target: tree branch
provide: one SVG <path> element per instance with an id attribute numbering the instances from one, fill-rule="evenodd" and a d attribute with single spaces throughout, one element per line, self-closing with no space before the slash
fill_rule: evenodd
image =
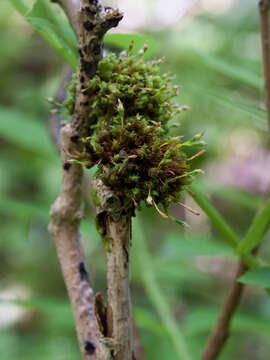
<path id="1" fill-rule="evenodd" d="M 49 229 L 54 237 L 57 253 L 70 299 L 75 320 L 75 324 L 83 359 L 96 359 L 95 352 L 97 344 L 94 311 L 94 303 L 93 292 L 89 285 L 85 261 L 80 239 L 79 225 L 83 215 L 81 203 L 82 193 L 82 176 L 83 172 L 81 166 L 69 166 L 68 159 L 67 148 L 71 151 L 76 148 L 76 144 L 71 144 L 70 140 L 74 135 L 73 129 L 71 124 L 66 124 L 61 131 L 62 143 L 62 149 L 61 153 L 64 170 L 62 185 L 61 195 L 51 207 L 51 216 L 52 220 Z"/>
<path id="2" fill-rule="evenodd" d="M 106 321 L 107 336 L 112 340 L 112 359 L 117 360 L 132 360 L 133 342 L 133 336 L 132 315 L 130 293 L 130 255 L 131 233 L 131 216 L 133 209 L 133 204 L 127 203 L 122 197 L 120 193 L 117 193 L 106 187 L 100 179 L 93 179 L 92 186 L 96 189 L 97 197 L 97 216 L 96 221 L 98 230 L 104 242 L 106 251 L 107 269 L 107 298 Z"/>
<path id="3" fill-rule="evenodd" d="M 221 351 L 229 335 L 230 322 L 240 302 L 241 298 L 244 288 L 244 284 L 237 282 L 238 277 L 242 275 L 247 269 L 241 260 L 237 265 L 235 274 L 233 278 L 232 283 L 224 302 L 221 311 L 214 327 L 208 339 L 206 347 L 200 360 L 213 360 L 217 358 Z"/>
<path id="4" fill-rule="evenodd" d="M 115 356 L 112 359 L 119 360 L 131 360 L 133 347 L 132 342 L 133 335 L 132 326 L 132 318 L 130 292 L 130 265 L 129 261 L 130 253 L 130 248 L 131 218 L 129 214 L 125 216 L 121 216 L 118 221 L 113 220 L 110 216 L 107 217 L 106 222 L 107 239 L 110 247 L 110 251 L 107 251 L 107 314 L 108 336 L 114 339 L 116 346 Z"/>
<path id="5" fill-rule="evenodd" d="M 265 102 L 267 110 L 268 124 L 269 134 L 270 132 L 270 47 L 269 24 L 269 18 L 270 0 L 260 0 L 258 4 L 259 9 L 260 25 L 261 38 L 262 50 L 262 54 L 264 74 L 265 98 Z"/>
<path id="6" fill-rule="evenodd" d="M 109 355 L 96 321 L 93 292 L 89 285 L 83 252 L 80 241 L 79 225 L 82 218 L 82 194 L 83 172 L 81 165 L 69 163 L 70 155 L 80 150 L 80 144 L 78 139 L 89 135 L 88 115 L 91 104 L 91 95 L 87 88 L 87 83 L 95 74 L 98 63 L 102 59 L 103 47 L 103 37 L 108 30 L 118 24 L 123 15 L 117 10 L 106 11 L 96 0 L 86 0 L 81 4 L 78 14 L 78 32 L 79 36 L 78 45 L 80 57 L 74 114 L 71 122 L 64 125 L 61 130 L 61 154 L 63 170 L 62 188 L 60 195 L 51 208 L 51 222 L 49 229 L 53 235 L 60 264 L 71 302 L 82 356 L 84 360 L 94 359 L 105 360 L 110 359 Z M 62 0 L 62 3 L 68 6 L 74 2 Z M 73 11 L 73 8 L 66 7 L 67 11 Z"/>
<path id="7" fill-rule="evenodd" d="M 234 276 L 227 296 L 222 307 L 220 314 L 210 335 L 205 349 L 201 358 L 201 360 L 213 360 L 217 359 L 224 346 L 229 335 L 231 320 L 240 302 L 245 286 L 245 285 L 237 281 L 238 277 L 244 274 L 248 269 L 241 259 L 238 263 L 236 272 Z M 265 95 L 265 101 L 267 110 L 268 122 L 268 130 L 270 136 L 270 36 L 269 27 L 270 5 L 270 0 L 260 0 L 258 3 L 260 19 L 261 40 L 262 46 L 262 54 L 264 73 Z M 259 209 L 259 212 L 269 197 L 269 188 L 264 195 L 264 199 Z M 258 247 L 251 252 L 255 255 L 259 247 Z"/>

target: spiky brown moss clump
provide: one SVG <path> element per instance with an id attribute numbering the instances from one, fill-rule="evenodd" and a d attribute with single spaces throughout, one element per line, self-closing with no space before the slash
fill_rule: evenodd
<path id="1" fill-rule="evenodd" d="M 139 57 L 132 55 L 130 51 L 121 54 L 118 59 L 113 53 L 106 57 L 99 63 L 96 76 L 89 82 L 87 90 L 94 100 L 89 115 L 89 138 L 83 139 L 84 151 L 76 157 L 78 161 L 88 167 L 98 164 L 98 169 L 96 175 L 109 187 L 115 191 L 119 191 L 137 205 L 144 201 L 148 204 L 162 204 L 166 210 L 170 203 L 179 199 L 183 186 L 189 183 L 194 172 L 188 172 L 189 164 L 182 150 L 184 146 L 203 145 L 200 141 L 200 135 L 184 143 L 180 143 L 180 137 L 174 138 L 168 137 L 168 122 L 176 112 L 182 109 L 171 101 L 178 94 L 177 87 L 172 85 L 172 79 L 166 75 L 159 75 L 159 70 L 162 60 L 154 61 L 144 61 L 144 55 L 146 47 L 141 50 Z M 73 109 L 70 96 L 68 103 L 68 110 Z"/>

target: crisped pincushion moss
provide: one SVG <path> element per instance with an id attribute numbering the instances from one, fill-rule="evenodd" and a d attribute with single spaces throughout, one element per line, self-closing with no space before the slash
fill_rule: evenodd
<path id="1" fill-rule="evenodd" d="M 167 74 L 159 75 L 159 70 L 162 60 L 154 61 L 144 61 L 146 46 L 140 52 L 139 58 L 126 51 L 118 57 L 112 53 L 99 62 L 96 76 L 89 81 L 88 85 L 92 103 L 89 115 L 89 138 L 81 139 L 85 149 L 77 156 L 77 160 L 89 168 L 98 163 L 97 176 L 109 187 L 114 191 L 121 192 L 123 196 L 129 198 L 135 205 L 139 205 L 143 200 L 147 203 L 162 204 L 166 210 L 170 203 L 178 200 L 183 186 L 189 183 L 193 172 L 188 172 L 189 165 L 185 155 L 182 150 L 183 146 L 200 145 L 198 136 L 188 142 L 180 143 L 180 137 L 174 138 L 168 137 L 168 122 L 175 113 L 179 111 L 179 106 L 173 103 L 172 99 L 178 94 L 178 87 L 173 86 L 170 78 Z M 69 88 L 70 96 L 64 104 L 72 114 L 74 103 L 74 93 L 76 85 L 76 77 Z"/>

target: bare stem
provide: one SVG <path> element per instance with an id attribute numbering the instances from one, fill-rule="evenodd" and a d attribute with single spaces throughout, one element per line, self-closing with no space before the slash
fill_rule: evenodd
<path id="1" fill-rule="evenodd" d="M 133 329 L 130 290 L 130 256 L 131 234 L 131 217 L 133 204 L 123 198 L 119 192 L 115 192 L 103 184 L 101 180 L 97 178 L 92 181 L 92 185 L 96 190 L 98 202 L 97 205 L 97 215 L 96 219 L 97 227 L 105 245 L 107 265 L 107 297 L 106 320 L 106 337 L 111 340 L 111 355 L 113 360 L 132 360 L 133 352 Z"/>
<path id="2" fill-rule="evenodd" d="M 205 349 L 201 358 L 201 360 L 213 360 L 217 359 L 224 346 L 229 335 L 230 326 L 231 320 L 240 302 L 244 289 L 245 285 L 241 283 L 237 282 L 237 278 L 241 275 L 245 273 L 248 269 L 241 259 L 238 263 L 236 272 L 234 276 L 226 298 L 222 307 L 220 314 L 210 335 Z M 269 135 L 270 135 L 270 39 L 269 24 L 270 0 L 260 0 L 258 3 L 260 19 L 261 38 L 262 46 L 262 54 L 264 73 L 265 95 L 265 101 L 267 110 Z M 269 197 L 269 188 L 264 195 L 264 199 L 259 209 L 259 211 Z M 258 247 L 252 251 L 254 255 L 257 251 Z"/>
<path id="3" fill-rule="evenodd" d="M 94 303 L 93 292 L 88 282 L 88 278 L 83 251 L 81 246 L 79 228 L 80 221 L 82 217 L 82 208 L 81 204 L 82 192 L 82 168 L 78 166 L 69 166 L 66 149 L 74 150 L 75 145 L 70 143 L 70 139 L 73 135 L 72 124 L 67 124 L 62 130 L 62 161 L 64 169 L 61 194 L 51 208 L 51 223 L 49 229 L 54 237 L 57 253 L 72 306 L 78 338 L 83 359 L 96 359 L 95 353 L 96 345 L 96 332 L 94 312 Z"/>
<path id="4" fill-rule="evenodd" d="M 258 4 L 259 8 L 260 24 L 261 38 L 262 50 L 262 54 L 264 74 L 265 97 L 265 102 L 267 109 L 268 123 L 269 133 L 270 131 L 270 46 L 269 23 L 269 18 L 270 0 L 260 0 Z"/>
<path id="5" fill-rule="evenodd" d="M 232 281 L 231 286 L 226 297 L 222 307 L 221 311 L 214 327 L 208 339 L 206 347 L 200 360 L 213 360 L 217 358 L 221 351 L 229 335 L 230 322 L 239 304 L 244 288 L 244 284 L 237 282 L 237 278 L 243 274 L 246 270 L 246 267 L 241 260 L 237 265 L 237 269 Z"/>
<path id="6" fill-rule="evenodd" d="M 129 215 L 121 216 L 119 220 L 115 222 L 112 218 L 107 217 L 106 224 L 107 237 L 110 249 L 107 253 L 107 314 L 108 336 L 114 339 L 116 346 L 116 350 L 113 359 L 118 360 L 132 360 L 132 318 L 130 292 L 130 265 L 129 261 L 130 247 L 131 219 Z"/>

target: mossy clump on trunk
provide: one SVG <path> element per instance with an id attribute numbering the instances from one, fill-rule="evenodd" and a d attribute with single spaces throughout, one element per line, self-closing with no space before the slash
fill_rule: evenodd
<path id="1" fill-rule="evenodd" d="M 81 89 L 88 92 L 93 100 L 89 116 L 89 137 L 80 139 L 83 145 L 83 151 L 79 154 L 74 154 L 74 162 L 78 162 L 89 168 L 98 164 L 97 175 L 106 186 L 128 198 L 138 207 L 142 202 L 155 205 L 162 204 L 166 211 L 170 203 L 179 200 L 184 186 L 190 183 L 193 175 L 200 171 L 189 171 L 190 165 L 183 150 L 184 146 L 204 146 L 200 140 L 201 134 L 186 142 L 181 142 L 182 137 L 172 137 L 168 135 L 169 127 L 168 122 L 177 113 L 183 109 L 173 102 L 174 97 L 178 95 L 178 87 L 172 85 L 172 79 L 168 74 L 160 75 L 160 65 L 164 59 L 153 61 L 145 61 L 144 54 L 147 48 L 146 46 L 141 50 L 138 56 L 132 54 L 132 45 L 127 52 L 122 52 L 118 58 L 114 53 L 109 55 L 99 62 L 96 76 L 88 82 L 88 89 Z M 70 94 L 64 105 L 72 114 L 75 89 L 77 80 L 75 75 L 73 82 L 69 87 Z"/>

